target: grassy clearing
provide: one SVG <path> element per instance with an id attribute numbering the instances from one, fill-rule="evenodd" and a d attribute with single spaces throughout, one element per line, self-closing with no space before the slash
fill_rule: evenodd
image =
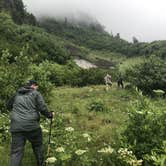
<path id="1" fill-rule="evenodd" d="M 55 88 L 53 92 L 52 100 L 50 106 L 50 110 L 55 111 L 55 122 L 57 121 L 56 116 L 60 114 L 63 116 L 64 124 L 65 127 L 69 127 L 69 126 L 74 128 L 76 132 L 88 133 L 92 135 L 93 140 L 96 150 L 106 144 L 117 144 L 117 137 L 125 127 L 127 123 L 128 118 L 127 109 L 129 109 L 132 101 L 133 102 L 138 98 L 133 92 L 123 89 L 118 89 L 114 83 L 113 86 L 107 91 L 105 90 L 105 86 L 92 86 L 80 88 L 63 87 Z M 9 143 L 4 144 L 0 146 L 0 165 L 6 166 L 9 165 L 9 156 L 10 150 Z M 23 166 L 31 165 L 35 165 L 35 161 L 34 156 L 32 152 L 31 146 L 28 142 L 25 148 L 25 153 L 23 162 Z M 89 106 L 94 102 L 102 103 L 104 105 L 104 109 L 102 112 L 90 111 Z M 151 99 L 158 109 L 159 108 L 164 111 L 166 105 L 164 99 Z M 48 134 L 44 132 L 44 141 L 45 147 L 47 146 Z M 57 129 L 54 125 L 53 131 Z M 41 124 L 44 125 L 43 121 Z"/>
<path id="2" fill-rule="evenodd" d="M 92 86 L 80 88 L 69 88 L 71 87 L 56 88 L 53 92 L 53 96 L 51 104 L 51 108 L 55 113 L 62 113 L 66 120 L 66 126 L 71 126 L 80 131 L 85 132 L 92 133 L 96 138 L 101 139 L 105 142 L 110 143 L 114 142 L 118 133 L 122 131 L 126 125 L 128 118 L 128 110 L 133 102 L 138 99 L 134 92 L 123 89 L 118 89 L 115 82 L 112 87 L 107 91 L 105 90 L 105 86 Z M 95 101 L 100 102 L 104 104 L 104 105 L 107 110 L 102 112 L 89 111 L 89 105 Z M 155 105 L 157 109 L 158 107 L 161 111 L 165 109 L 166 105 L 164 99 L 150 99 Z"/>
<path id="3" fill-rule="evenodd" d="M 51 106 L 51 109 L 55 111 L 55 112 L 59 112 L 63 113 L 66 118 L 66 122 L 67 120 L 69 125 L 79 130 L 86 131 L 96 133 L 96 135 L 101 135 L 101 138 L 105 134 L 108 136 L 107 141 L 113 140 L 113 136 L 118 128 L 118 131 L 125 123 L 127 119 L 127 109 L 130 105 L 130 101 L 133 101 L 135 97 L 131 92 L 117 88 L 115 84 L 107 91 L 105 90 L 105 86 L 95 86 L 80 88 L 70 88 L 66 87 L 62 88 L 56 88 L 53 93 L 53 98 Z M 102 112 L 89 111 L 88 108 L 89 105 L 95 101 L 103 103 L 107 110 Z"/>
<path id="4" fill-rule="evenodd" d="M 120 72 L 122 73 L 126 71 L 126 69 L 128 69 L 132 67 L 137 64 L 141 64 L 139 63 L 144 62 L 145 58 L 146 57 L 135 57 L 131 58 L 127 58 L 123 60 L 125 61 L 119 63 L 119 66 L 118 64 Z"/>

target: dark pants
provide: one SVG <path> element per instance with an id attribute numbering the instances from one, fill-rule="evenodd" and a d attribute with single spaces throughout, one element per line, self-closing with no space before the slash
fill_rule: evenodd
<path id="1" fill-rule="evenodd" d="M 43 166 L 44 164 L 44 156 L 43 152 L 42 137 L 42 132 L 40 128 L 39 129 L 31 131 L 25 132 L 12 132 L 12 136 L 11 153 L 10 166 L 21 166 L 21 162 L 23 157 L 24 151 L 24 146 L 27 140 L 31 143 L 33 150 L 34 153 L 37 160 L 37 166 Z"/>
<path id="2" fill-rule="evenodd" d="M 121 88 L 124 88 L 123 82 L 122 81 L 118 81 L 117 83 L 119 88 L 121 85 Z"/>

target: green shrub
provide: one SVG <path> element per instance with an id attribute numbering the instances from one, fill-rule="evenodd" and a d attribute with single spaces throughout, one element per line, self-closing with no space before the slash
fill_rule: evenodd
<path id="1" fill-rule="evenodd" d="M 152 56 L 145 61 L 145 62 L 135 66 L 132 69 L 127 71 L 126 74 L 127 75 L 129 80 L 132 84 L 140 89 L 146 94 L 153 94 L 153 90 L 156 89 L 160 89 L 164 91 L 166 91 L 166 62 L 161 59 L 155 56 Z"/>
<path id="2" fill-rule="evenodd" d="M 38 65 L 31 65 L 31 79 L 32 79 L 36 80 L 39 84 L 39 90 L 44 96 L 47 101 L 48 103 L 51 97 L 51 93 L 53 86 L 49 79 L 50 73 L 50 69 L 49 71 L 50 65 L 49 67 L 50 63 L 47 61 L 45 61 L 41 63 L 37 66 Z"/>
<path id="3" fill-rule="evenodd" d="M 40 86 L 40 89 L 42 93 L 45 97 L 47 100 L 50 95 L 52 84 L 49 82 L 48 77 L 49 73 L 46 72 L 46 67 L 45 63 L 41 64 L 38 66 L 34 64 L 33 63 L 34 59 L 31 57 L 29 57 L 27 51 L 28 49 L 29 48 L 25 47 L 21 50 L 19 55 L 15 56 L 12 62 L 10 61 L 12 56 L 9 52 L 8 50 L 3 51 L 2 55 L 0 55 L 0 84 L 1 88 L 0 103 L 0 109 L 2 112 L 6 111 L 6 103 L 9 98 L 14 94 L 15 94 L 17 89 L 21 86 L 25 85 L 28 79 L 35 79 L 39 82 Z"/>
<path id="4" fill-rule="evenodd" d="M 107 112 L 108 110 L 108 109 L 104 104 L 102 101 L 98 100 L 99 101 L 91 101 L 93 102 L 89 103 L 88 108 L 89 111 L 100 112 Z"/>
<path id="5" fill-rule="evenodd" d="M 1 88 L 0 103 L 0 109 L 1 111 L 5 111 L 5 108 L 6 102 L 11 95 L 13 95 L 18 87 L 24 83 L 27 79 L 31 72 L 30 67 L 30 66 L 32 63 L 32 59 L 28 57 L 27 57 L 25 48 L 23 48 L 19 55 L 14 58 L 14 62 L 10 63 L 10 58 L 13 56 L 7 51 L 9 50 L 3 51 L 2 55 L 0 55 L 0 84 Z"/>
<path id="6" fill-rule="evenodd" d="M 144 160 L 144 164 L 154 165 L 154 162 L 150 162 L 146 160 L 146 155 L 150 155 L 153 149 L 159 149 L 158 153 L 162 152 L 163 141 L 165 140 L 166 134 L 166 130 L 165 123 L 166 113 L 156 109 L 146 97 L 142 96 L 142 94 L 138 93 L 139 98 L 138 99 L 131 107 L 129 111 L 129 116 L 128 125 L 124 133 L 124 144 L 126 141 L 128 148 L 129 146 L 138 159 L 142 159 Z"/>

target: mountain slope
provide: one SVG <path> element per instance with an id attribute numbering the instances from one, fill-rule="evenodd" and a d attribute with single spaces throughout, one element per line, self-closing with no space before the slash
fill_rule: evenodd
<path id="1" fill-rule="evenodd" d="M 146 43 L 137 41 L 137 42 L 130 43 L 120 38 L 120 34 L 118 32 L 118 34 L 114 36 L 105 31 L 102 25 L 97 22 L 97 23 L 93 22 L 93 19 L 91 24 L 85 22 L 71 21 L 73 22 L 67 20 L 67 18 L 59 20 L 58 20 L 54 18 L 40 18 L 39 21 L 40 26 L 46 29 L 47 31 L 48 32 L 65 39 L 80 46 L 83 46 L 89 49 L 93 50 L 114 52 L 129 56 L 129 57 L 146 55 L 147 56 L 153 54 L 155 54 L 165 59 L 166 55 L 166 41 L 155 41 L 150 43 Z"/>
<path id="2" fill-rule="evenodd" d="M 108 50 L 114 52 L 118 52 L 123 54 L 130 55 L 130 47 L 133 45 L 122 39 L 121 39 L 119 35 L 113 36 L 106 32 L 100 24 L 96 24 L 94 23 L 90 24 L 75 22 L 77 23 L 71 23 L 66 20 L 66 18 L 63 22 L 62 20 L 58 21 L 56 19 L 48 18 L 41 18 L 43 19 L 39 19 L 40 26 L 44 28 L 50 33 L 54 34 L 54 35 L 62 37 L 72 42 L 81 46 L 83 46 L 93 50 Z"/>
<path id="3" fill-rule="evenodd" d="M 22 0 L 0 0 L 0 11 L 7 11 L 12 17 L 13 21 L 19 24 L 23 24 L 24 23 L 28 24 L 35 25 L 37 24 L 36 19 L 33 14 L 31 14 L 27 12 L 23 3 Z"/>
<path id="4" fill-rule="evenodd" d="M 33 56 L 37 54 L 39 56 L 37 61 L 41 61 L 46 59 L 54 61 L 60 63 L 65 63 L 67 59 L 69 59 L 70 58 L 68 53 L 62 41 L 58 38 L 47 33 L 42 29 L 34 26 L 26 25 L 18 25 L 14 23 L 11 17 L 7 14 L 1 11 L 0 16 L 0 37 L 1 35 L 0 42 L 0 52 L 1 52 L 6 49 L 8 49 L 12 53 L 13 57 L 17 56 L 22 48 L 28 45 L 29 49 L 29 56 Z"/>

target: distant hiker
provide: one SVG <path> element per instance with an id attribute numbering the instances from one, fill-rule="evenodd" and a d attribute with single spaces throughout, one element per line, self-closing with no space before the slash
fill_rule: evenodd
<path id="1" fill-rule="evenodd" d="M 106 86 L 106 90 L 107 92 L 112 85 L 112 79 L 111 75 L 107 74 L 104 78 L 104 79 Z"/>
<path id="2" fill-rule="evenodd" d="M 122 90 L 124 88 L 123 79 L 121 75 L 118 77 L 117 84 L 120 89 L 121 86 Z"/>
<path id="3" fill-rule="evenodd" d="M 42 137 L 42 132 L 39 123 L 40 117 L 40 113 L 47 117 L 48 118 L 53 118 L 53 113 L 48 111 L 47 107 L 41 94 L 37 91 L 38 87 L 37 81 L 31 80 L 26 84 L 26 86 L 20 88 L 14 96 L 8 101 L 7 106 L 8 110 L 12 111 L 11 112 L 10 118 L 11 118 L 10 130 L 12 135 L 11 152 L 10 162 L 10 166 L 21 166 L 21 162 L 23 157 L 24 150 L 24 146 L 27 140 L 31 143 L 37 162 L 37 166 L 43 166 L 44 162 L 43 142 Z"/>
<path id="4" fill-rule="evenodd" d="M 111 75 L 107 74 L 104 78 L 104 79 L 106 86 L 112 86 L 112 79 Z"/>

